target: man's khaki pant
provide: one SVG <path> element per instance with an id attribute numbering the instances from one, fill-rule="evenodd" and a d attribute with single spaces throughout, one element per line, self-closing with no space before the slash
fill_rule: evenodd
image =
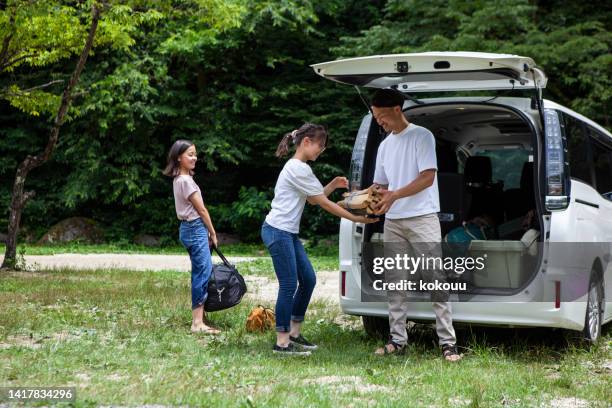
<path id="1" fill-rule="evenodd" d="M 430 252 L 423 255 L 428 256 L 442 256 L 439 245 L 433 245 L 441 242 L 441 232 L 439 220 L 435 213 L 421 216 L 401 219 L 385 219 L 384 230 L 384 242 L 407 242 L 419 248 L 428 247 Z M 407 317 L 411 302 L 407 301 L 408 292 L 403 290 L 395 291 L 387 291 L 388 300 L 390 331 L 391 337 L 394 342 L 403 345 L 407 343 L 408 339 L 406 328 Z M 436 329 L 440 345 L 449 343 L 456 344 L 456 337 L 452 322 L 451 304 L 447 301 L 434 301 L 433 306 L 436 317 Z M 436 271 L 433 276 L 440 276 L 440 271 Z M 386 271 L 392 275 L 395 271 Z M 391 279 L 398 278 L 391 275 Z M 418 257 L 423 252 L 419 251 Z M 422 245 L 426 243 L 430 245 Z"/>

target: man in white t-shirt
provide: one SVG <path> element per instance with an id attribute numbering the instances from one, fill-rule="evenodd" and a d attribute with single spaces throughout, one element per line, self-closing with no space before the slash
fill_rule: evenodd
<path id="1" fill-rule="evenodd" d="M 374 179 L 374 183 L 382 187 L 382 199 L 376 207 L 377 214 L 385 214 L 384 235 L 384 243 L 403 242 L 413 245 L 417 243 L 432 249 L 432 253 L 440 255 L 441 230 L 437 214 L 440 210 L 438 188 L 436 175 L 437 165 L 434 136 L 428 129 L 408 122 L 402 110 L 404 98 L 401 93 L 392 89 L 380 89 L 375 94 L 371 102 L 373 115 L 378 124 L 389 134 L 378 147 Z M 390 340 L 384 347 L 376 350 L 375 354 L 391 354 L 403 352 L 407 342 L 406 322 L 410 303 L 407 299 L 407 291 L 387 291 L 389 308 Z M 452 322 L 451 304 L 447 301 L 434 301 L 433 305 L 436 317 L 436 329 L 444 357 L 451 362 L 461 358 L 457 351 L 455 334 Z"/>

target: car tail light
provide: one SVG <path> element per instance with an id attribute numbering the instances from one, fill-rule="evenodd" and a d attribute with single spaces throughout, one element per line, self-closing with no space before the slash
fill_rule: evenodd
<path id="1" fill-rule="evenodd" d="M 341 271 L 341 296 L 346 296 L 346 271 Z"/>
<path id="2" fill-rule="evenodd" d="M 545 190 L 547 210 L 558 210 L 567 208 L 568 204 L 569 189 L 568 166 L 565 159 L 566 145 L 566 141 L 562 131 L 561 124 L 558 113 L 552 109 L 544 109 L 545 137 L 545 153 L 546 185 Z"/>
<path id="3" fill-rule="evenodd" d="M 561 300 L 561 282 L 559 281 L 555 281 L 555 308 L 558 309 L 560 308 Z"/>

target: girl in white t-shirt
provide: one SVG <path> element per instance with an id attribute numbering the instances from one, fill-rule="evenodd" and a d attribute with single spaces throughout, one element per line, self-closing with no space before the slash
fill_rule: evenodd
<path id="1" fill-rule="evenodd" d="M 326 197 L 336 189 L 348 187 L 348 180 L 344 177 L 337 177 L 324 187 L 315 176 L 307 162 L 316 160 L 325 149 L 328 136 L 324 126 L 307 123 L 298 129 L 286 134 L 281 141 L 276 152 L 277 158 L 288 155 L 290 144 L 295 145 L 296 149 L 294 156 L 286 162 L 278 178 L 270 211 L 263 224 L 261 232 L 262 240 L 270 252 L 279 284 L 279 288 L 275 311 L 277 339 L 272 352 L 282 354 L 310 354 L 317 346 L 307 341 L 301 333 L 301 327 L 316 281 L 315 273 L 298 236 L 300 221 L 306 201 L 320 206 L 331 214 L 349 219 L 354 222 L 367 223 L 377 222 L 377 219 L 353 215 Z"/>

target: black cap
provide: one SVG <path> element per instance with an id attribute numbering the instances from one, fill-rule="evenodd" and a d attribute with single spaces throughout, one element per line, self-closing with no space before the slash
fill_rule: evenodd
<path id="1" fill-rule="evenodd" d="M 373 96 L 371 100 L 371 105 L 375 107 L 392 107 L 397 106 L 402 107 L 405 99 L 403 94 L 395 89 L 386 88 L 384 89 L 378 89 Z"/>

